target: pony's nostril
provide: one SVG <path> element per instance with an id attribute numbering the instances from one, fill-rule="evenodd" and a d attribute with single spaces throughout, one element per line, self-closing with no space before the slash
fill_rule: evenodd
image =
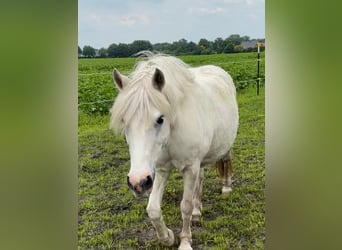
<path id="1" fill-rule="evenodd" d="M 133 181 L 136 179 L 132 178 L 129 178 L 129 176 L 127 176 L 127 184 L 129 188 L 129 189 L 133 190 L 136 194 L 141 194 L 148 190 L 152 187 L 153 183 L 153 180 L 151 176 L 149 174 L 145 179 L 141 180 L 139 181 L 141 182 L 137 182 Z"/>
<path id="2" fill-rule="evenodd" d="M 144 183 L 144 189 L 147 190 L 151 188 L 153 184 L 153 181 L 150 175 L 149 176 L 148 174 L 147 179 Z"/>

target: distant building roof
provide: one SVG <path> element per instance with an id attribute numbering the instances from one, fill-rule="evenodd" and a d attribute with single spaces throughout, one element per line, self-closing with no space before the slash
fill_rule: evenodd
<path id="1" fill-rule="evenodd" d="M 256 40 L 252 40 L 250 41 L 243 41 L 241 42 L 241 46 L 245 49 L 249 48 L 253 48 L 257 46 L 256 45 L 258 41 Z"/>

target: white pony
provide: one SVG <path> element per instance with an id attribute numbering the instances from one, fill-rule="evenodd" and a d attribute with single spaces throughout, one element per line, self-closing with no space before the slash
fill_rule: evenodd
<path id="1" fill-rule="evenodd" d="M 128 76 L 121 75 L 116 69 L 113 73 L 114 81 L 120 91 L 111 110 L 110 126 L 117 132 L 124 132 L 129 146 L 130 160 L 130 170 L 127 177 L 128 186 L 138 196 L 150 193 L 147 208 L 148 215 L 156 231 L 159 240 L 163 245 L 170 246 L 178 243 L 174 234 L 164 223 L 161 211 L 161 205 L 163 193 L 170 171 L 173 167 L 181 171 L 184 181 L 184 188 L 182 200 L 180 206 L 183 222 L 183 226 L 180 235 L 179 250 L 190 249 L 192 240 L 190 225 L 192 220 L 197 220 L 201 214 L 201 198 L 203 174 L 203 166 L 216 163 L 223 178 L 223 193 L 229 193 L 231 189 L 232 168 L 230 150 L 237 133 L 238 125 L 238 109 L 236 99 L 236 91 L 232 79 L 223 69 L 211 65 L 191 68 L 180 60 L 171 56 L 150 53 L 144 54 L 148 59 L 138 61 L 134 71 Z"/>

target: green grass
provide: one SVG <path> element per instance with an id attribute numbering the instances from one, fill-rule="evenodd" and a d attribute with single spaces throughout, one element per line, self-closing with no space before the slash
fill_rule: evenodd
<path id="1" fill-rule="evenodd" d="M 79 127 L 78 131 L 79 141 L 79 216 L 78 241 L 79 249 L 176 249 L 176 247 L 162 247 L 158 242 L 153 228 L 148 218 L 146 211 L 147 200 L 143 199 L 137 200 L 129 190 L 126 184 L 126 176 L 129 170 L 129 156 L 124 138 L 113 134 L 109 129 L 109 114 L 89 113 L 79 108 Z M 264 88 L 262 87 L 258 97 L 254 85 L 250 85 L 238 91 L 238 101 L 240 117 L 240 124 L 236 141 L 233 146 L 234 181 L 233 186 L 233 192 L 227 197 L 221 195 L 221 182 L 215 169 L 206 169 L 203 190 L 203 210 L 200 222 L 192 226 L 193 240 L 193 249 L 264 249 L 265 239 L 265 179 Z M 170 177 L 164 195 L 162 207 L 165 222 L 176 234 L 180 233 L 182 222 L 179 208 L 182 192 L 182 178 L 175 170 Z M 80 60 L 80 73 L 108 71 L 113 65 L 118 64 L 128 68 L 132 66 L 132 59 L 103 59 L 101 60 Z M 212 56 L 188 57 L 181 57 L 190 64 L 214 64 L 225 64 L 220 60 L 223 56 L 213 55 Z M 253 54 L 239 54 L 228 57 L 233 61 L 250 59 Z M 79 82 L 86 87 L 101 81 L 101 76 L 85 84 L 86 78 Z"/>
<path id="2" fill-rule="evenodd" d="M 116 90 L 113 86 L 112 74 L 113 68 L 117 68 L 121 73 L 126 74 L 130 73 L 137 59 L 135 58 L 116 58 L 114 59 L 85 59 L 79 60 L 79 73 L 78 92 L 79 110 L 88 114 L 94 114 L 107 115 L 113 100 L 117 94 Z M 238 90 L 243 89 L 256 83 L 252 80 L 257 78 L 257 55 L 254 51 L 250 53 L 230 54 L 204 55 L 196 56 L 182 56 L 180 58 L 193 67 L 197 66 L 211 64 L 219 66 L 228 72 L 232 76 Z M 264 52 L 261 54 L 260 77 L 264 78 L 265 73 L 264 66 Z"/>

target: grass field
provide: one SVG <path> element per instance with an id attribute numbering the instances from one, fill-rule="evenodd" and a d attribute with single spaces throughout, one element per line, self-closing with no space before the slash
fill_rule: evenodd
<path id="1" fill-rule="evenodd" d="M 124 138 L 113 134 L 108 128 L 109 121 L 108 112 L 92 112 L 93 106 L 80 105 L 79 110 L 79 226 L 78 233 L 79 249 L 177 249 L 161 247 L 157 241 L 156 236 L 145 210 L 147 203 L 146 199 L 136 200 L 126 185 L 126 178 L 129 168 L 129 156 Z M 229 197 L 225 197 L 220 194 L 222 186 L 215 169 L 206 169 L 203 189 L 203 211 L 201 221 L 192 227 L 194 249 L 264 249 L 265 239 L 265 201 L 264 190 L 265 186 L 264 125 L 264 88 L 261 88 L 260 95 L 256 95 L 254 83 L 238 90 L 238 100 L 240 115 L 240 125 L 237 138 L 233 147 L 234 181 L 233 186 L 234 190 Z M 162 208 L 165 222 L 177 235 L 180 231 L 182 221 L 179 207 L 182 193 L 182 178 L 175 170 L 170 177 L 164 196 Z M 114 66 L 124 73 L 128 73 L 135 59 L 108 59 L 104 60 L 79 60 L 79 74 L 110 72 Z M 107 80 L 108 75 L 79 75 L 79 91 L 83 92 L 84 88 L 95 89 L 93 84 L 107 88 L 113 87 L 111 77 Z M 209 64 L 224 65 L 222 58 L 206 56 L 200 56 L 183 59 L 193 65 Z M 249 61 L 255 54 L 251 53 L 225 56 L 232 61 L 243 60 Z M 114 98 L 116 93 L 113 88 L 105 98 Z M 83 96 L 84 92 L 79 97 L 79 101 L 94 101 Z M 238 73 L 231 68 L 230 73 L 236 81 Z M 93 95 L 99 100 L 104 96 L 98 96 L 94 89 Z M 248 79 L 249 75 L 242 75 L 240 79 Z M 226 63 L 225 69 L 235 64 Z M 254 62 L 254 79 L 256 67 Z M 101 106 L 104 110 L 107 106 Z"/>
<path id="2" fill-rule="evenodd" d="M 113 100 L 117 93 L 113 87 L 112 72 L 114 67 L 118 69 L 121 73 L 127 74 L 131 71 L 136 59 L 132 58 L 120 58 L 116 59 L 85 59 L 79 60 L 79 81 L 78 100 L 81 105 L 78 110 L 88 114 L 108 114 L 108 111 L 112 104 Z M 257 73 L 257 57 L 256 53 L 243 53 L 239 54 L 223 54 L 213 55 L 191 56 L 185 56 L 179 57 L 191 66 L 197 66 L 209 64 L 213 64 L 221 67 L 231 75 L 235 83 L 238 90 L 243 89 L 252 84 L 255 84 L 255 80 Z M 261 55 L 260 73 L 260 77 L 264 79 L 264 51 Z M 108 101 L 101 102 L 101 101 L 106 100 Z"/>

